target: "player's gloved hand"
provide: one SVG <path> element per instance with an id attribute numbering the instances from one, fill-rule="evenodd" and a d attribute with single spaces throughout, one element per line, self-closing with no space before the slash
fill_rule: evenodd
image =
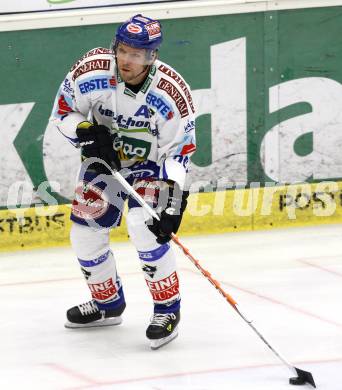
<path id="1" fill-rule="evenodd" d="M 147 226 L 152 233 L 157 237 L 157 242 L 160 244 L 164 244 L 171 239 L 170 235 L 177 232 L 179 228 L 182 219 L 183 213 L 187 205 L 187 198 L 189 195 L 189 191 L 182 191 L 179 187 L 177 183 L 169 183 L 169 188 L 166 188 L 167 193 L 160 192 L 159 197 L 161 197 L 161 203 L 159 200 L 159 204 L 164 203 L 163 210 L 159 213 L 160 221 L 154 219 L 147 221 Z"/>
<path id="2" fill-rule="evenodd" d="M 79 143 L 82 149 L 81 153 L 83 162 L 86 159 L 94 157 L 102 160 L 108 164 L 112 169 L 117 170 L 121 169 L 121 164 L 116 152 L 113 148 L 113 140 L 108 128 L 103 125 L 95 125 L 89 122 L 85 121 L 78 124 L 76 131 Z M 102 173 L 109 174 L 109 171 L 104 164 L 97 162 L 90 165 L 90 169 L 94 170 L 98 173 Z"/>

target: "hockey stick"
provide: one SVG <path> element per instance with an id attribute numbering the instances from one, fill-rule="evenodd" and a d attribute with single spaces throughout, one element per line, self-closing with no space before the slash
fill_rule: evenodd
<path id="1" fill-rule="evenodd" d="M 258 336 L 267 346 L 280 360 L 284 364 L 298 376 L 289 379 L 289 383 L 293 385 L 301 385 L 308 383 L 316 388 L 315 382 L 311 373 L 297 368 L 288 361 L 278 352 L 271 345 L 247 317 L 238 307 L 237 302 L 227 293 L 223 290 L 218 281 L 213 278 L 210 273 L 201 266 L 198 261 L 193 257 L 188 249 L 184 246 L 176 235 L 172 233 L 171 236 L 172 241 L 181 249 L 186 256 L 218 291 L 234 309 L 237 313 L 253 330 Z M 122 176 L 118 171 L 112 171 L 113 176 L 116 178 L 125 189 L 151 216 L 159 221 L 160 217 L 132 187 Z"/>

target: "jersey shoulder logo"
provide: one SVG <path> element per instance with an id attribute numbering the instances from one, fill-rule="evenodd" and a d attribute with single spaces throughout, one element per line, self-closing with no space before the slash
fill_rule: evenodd
<path id="1" fill-rule="evenodd" d="M 106 48 L 98 47 L 99 48 L 95 48 L 87 52 L 71 67 L 70 72 L 74 71 L 81 63 L 84 59 L 97 55 L 102 54 L 113 54 L 113 55 L 114 57 L 114 53 L 112 51 L 112 50 Z"/>
<path id="2" fill-rule="evenodd" d="M 180 113 L 182 118 L 188 116 L 189 114 L 187 103 L 182 95 L 174 84 L 163 78 L 161 78 L 157 86 L 157 88 L 158 88 L 166 92 L 172 99 L 175 103 Z"/>
<path id="3" fill-rule="evenodd" d="M 187 100 L 191 109 L 192 113 L 195 113 L 194 105 L 192 99 L 191 94 L 185 82 L 180 75 L 170 68 L 163 64 L 161 64 L 158 69 L 165 74 L 174 80 L 178 85 L 184 93 Z"/>
<path id="4" fill-rule="evenodd" d="M 91 60 L 84 63 L 77 68 L 74 72 L 72 78 L 73 81 L 83 74 L 93 71 L 102 70 L 109 70 L 110 68 L 110 60 L 108 59 L 98 59 L 94 60 Z"/>

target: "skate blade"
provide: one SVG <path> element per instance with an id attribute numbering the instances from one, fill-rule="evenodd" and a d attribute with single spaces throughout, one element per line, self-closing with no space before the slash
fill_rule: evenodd
<path id="1" fill-rule="evenodd" d="M 156 350 L 169 343 L 173 340 L 178 336 L 178 332 L 177 327 L 170 335 L 162 339 L 150 340 L 150 347 L 152 350 Z"/>
<path id="2" fill-rule="evenodd" d="M 82 324 L 72 323 L 68 321 L 64 324 L 65 328 L 72 329 L 89 328 L 98 327 L 109 326 L 118 325 L 122 323 L 122 319 L 119 315 L 118 317 L 108 318 L 101 320 L 96 321 L 86 324 Z"/>

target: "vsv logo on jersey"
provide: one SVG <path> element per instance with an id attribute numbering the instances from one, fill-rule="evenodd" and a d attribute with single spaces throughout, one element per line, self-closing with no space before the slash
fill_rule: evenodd
<path id="1" fill-rule="evenodd" d="M 171 108 L 164 100 L 162 96 L 158 94 L 150 91 L 146 97 L 146 103 L 156 108 L 161 115 L 168 120 L 173 118 L 174 114 L 174 113 Z"/>
<path id="2" fill-rule="evenodd" d="M 185 127 L 184 128 L 184 132 L 187 133 L 188 133 L 195 129 L 195 121 L 191 121 L 189 119 Z"/>
<path id="3" fill-rule="evenodd" d="M 138 158 L 143 160 L 147 158 L 150 152 L 151 148 L 151 143 L 143 140 L 136 139 L 130 138 L 124 136 L 116 137 L 113 144 L 114 150 L 122 153 L 121 157 L 119 153 L 120 159 L 130 159 L 134 157 L 138 157 Z"/>
<path id="4" fill-rule="evenodd" d="M 73 95 L 74 91 L 71 85 L 71 83 L 69 79 L 67 78 L 66 77 L 63 83 L 62 90 L 62 91 L 70 95 Z"/>
<path id="5" fill-rule="evenodd" d="M 80 90 L 81 94 L 85 94 L 91 92 L 95 90 L 103 90 L 111 88 L 111 89 L 115 89 L 117 84 L 115 79 L 113 76 L 112 78 L 106 77 L 101 77 L 97 78 L 91 78 L 87 79 L 78 85 Z"/>

